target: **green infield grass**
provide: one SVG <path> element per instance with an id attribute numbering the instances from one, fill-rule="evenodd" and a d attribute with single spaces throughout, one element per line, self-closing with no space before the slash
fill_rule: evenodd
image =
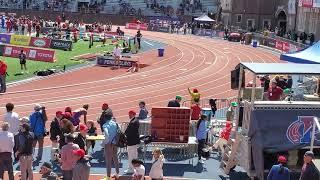
<path id="1" fill-rule="evenodd" d="M 41 62 L 37 61 L 27 60 L 27 71 L 21 71 L 20 63 L 18 58 L 1 57 L 6 63 L 8 67 L 8 71 L 9 76 L 7 76 L 7 82 L 10 82 L 24 79 L 29 78 L 33 76 L 35 71 L 50 69 L 62 69 L 65 65 L 67 70 L 71 67 L 75 65 L 89 63 L 83 60 L 77 61 L 71 59 L 77 56 L 87 54 L 91 54 L 102 53 L 105 51 L 109 51 L 109 52 L 113 50 L 114 46 L 107 41 L 106 46 L 101 46 L 103 42 L 94 42 L 93 48 L 89 49 L 89 41 L 79 41 L 73 44 L 73 51 L 56 50 L 55 56 L 57 61 L 53 63 Z M 119 40 L 119 44 L 123 43 Z"/>

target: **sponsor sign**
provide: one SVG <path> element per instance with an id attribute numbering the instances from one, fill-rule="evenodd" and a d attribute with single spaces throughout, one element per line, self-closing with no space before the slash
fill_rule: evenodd
<path id="1" fill-rule="evenodd" d="M 11 35 L 7 34 L 0 34 L 0 42 L 3 43 L 9 44 L 10 43 Z"/>
<path id="2" fill-rule="evenodd" d="M 302 147 L 310 145 L 311 139 L 313 120 L 313 116 L 319 117 L 320 111 L 316 110 L 292 110 L 288 111 L 278 110 L 272 110 L 272 114 L 269 110 L 261 110 L 255 110 L 251 116 L 252 118 L 251 122 L 249 135 L 253 140 L 253 145 L 257 145 L 257 143 L 262 147 L 271 150 L 275 152 L 280 151 L 286 151 L 290 149 L 302 148 Z M 315 145 L 319 145 L 320 141 L 319 135 L 319 131 L 316 131 Z M 271 127 L 274 131 L 269 131 Z"/>
<path id="3" fill-rule="evenodd" d="M 44 48 L 50 48 L 50 39 L 44 38 L 42 38 L 32 37 L 30 41 L 29 47 L 30 46 Z"/>
<path id="4" fill-rule="evenodd" d="M 29 46 L 29 45 L 31 38 L 32 37 L 21 35 L 11 35 L 10 44 L 16 45 Z"/>
<path id="5" fill-rule="evenodd" d="M 32 60 L 46 62 L 54 62 L 55 58 L 55 51 L 53 50 L 44 49 L 30 48 L 26 47 L 10 46 L 6 46 L 4 47 L 3 56 L 18 58 L 21 51 L 22 49 L 27 56 L 27 59 Z"/>
<path id="6" fill-rule="evenodd" d="M 0 43 L 0 56 L 3 56 L 4 49 L 5 45 L 1 45 Z"/>
<path id="7" fill-rule="evenodd" d="M 290 44 L 287 42 L 283 42 L 283 44 L 282 42 L 283 46 L 282 50 L 285 52 L 289 52 L 290 50 Z"/>
<path id="8" fill-rule="evenodd" d="M 310 144 L 311 140 L 313 123 L 314 122 L 313 120 L 314 116 L 298 116 L 296 121 L 295 121 L 289 125 L 288 129 L 286 134 L 289 141 L 293 144 Z M 319 136 L 315 136 L 315 140 L 316 142 L 320 142 Z M 319 131 L 316 127 L 315 135 L 319 134 Z"/>
<path id="9" fill-rule="evenodd" d="M 290 44 L 290 50 L 289 51 L 290 53 L 297 52 L 299 49 L 296 45 Z"/>
<path id="10" fill-rule="evenodd" d="M 267 39 L 267 46 L 270 47 L 275 48 L 276 46 L 276 40 L 274 39 Z"/>
<path id="11" fill-rule="evenodd" d="M 143 24 L 131 23 L 126 23 L 126 29 L 130 29 L 143 30 L 148 30 L 148 25 L 147 24 Z"/>
<path id="12" fill-rule="evenodd" d="M 169 27 L 165 27 L 156 25 L 151 25 L 153 26 L 149 25 L 148 28 L 149 31 L 166 32 L 167 34 L 169 31 Z"/>
<path id="13" fill-rule="evenodd" d="M 276 49 L 283 51 L 281 50 L 283 50 L 283 42 L 282 41 L 276 40 Z"/>
<path id="14" fill-rule="evenodd" d="M 288 3 L 288 14 L 296 14 L 296 0 L 289 0 Z"/>
<path id="15" fill-rule="evenodd" d="M 97 65 L 104 66 L 116 66 L 115 62 L 113 58 L 109 58 L 100 56 L 101 57 L 97 57 Z M 121 67 L 125 67 L 129 68 L 132 67 L 135 62 L 136 61 L 120 60 L 120 65 Z"/>
<path id="16" fill-rule="evenodd" d="M 72 50 L 72 41 L 62 40 L 51 40 L 51 45 L 49 46 L 53 49 L 69 50 Z"/>
<path id="17" fill-rule="evenodd" d="M 320 0 L 313 0 L 313 7 L 316 8 L 320 8 Z"/>
<path id="18" fill-rule="evenodd" d="M 302 8 L 303 7 L 312 8 L 313 6 L 313 0 L 300 0 L 299 2 L 299 6 L 300 4 Z"/>

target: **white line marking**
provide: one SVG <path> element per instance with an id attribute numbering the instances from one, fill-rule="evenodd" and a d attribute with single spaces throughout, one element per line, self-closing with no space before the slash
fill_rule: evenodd
<path id="1" fill-rule="evenodd" d="M 154 45 L 146 41 L 144 41 L 145 43 L 151 46 L 155 46 Z"/>

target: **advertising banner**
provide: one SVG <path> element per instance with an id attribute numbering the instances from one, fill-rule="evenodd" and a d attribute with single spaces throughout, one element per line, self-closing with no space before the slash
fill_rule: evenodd
<path id="1" fill-rule="evenodd" d="M 143 24 L 131 23 L 126 23 L 126 29 L 130 29 L 143 30 L 148 30 L 148 25 L 147 24 Z"/>
<path id="2" fill-rule="evenodd" d="M 113 58 L 109 58 L 101 56 L 99 57 L 97 57 L 97 65 L 104 66 L 116 66 L 115 62 Z M 128 68 L 132 67 L 135 62 L 135 61 L 124 60 L 120 60 L 120 66 L 122 67 L 126 67 Z"/>
<path id="3" fill-rule="evenodd" d="M 253 153 L 253 161 L 254 167 L 259 177 L 263 176 L 264 165 L 264 161 L 263 152 L 265 151 L 273 153 L 278 152 L 293 150 L 302 148 L 310 145 L 312 134 L 313 121 L 313 117 L 320 117 L 320 111 L 313 109 L 308 110 L 306 109 L 283 110 L 282 108 L 276 109 L 268 109 L 254 110 L 251 114 L 250 123 L 248 135 L 251 140 L 251 144 Z M 316 146 L 320 145 L 320 139 L 318 130 L 316 130 L 315 144 Z"/>
<path id="4" fill-rule="evenodd" d="M 169 29 L 171 28 L 167 27 L 159 26 L 154 24 L 153 25 L 149 25 L 148 28 L 149 31 L 164 32 L 169 33 Z"/>
<path id="5" fill-rule="evenodd" d="M 283 49 L 283 42 L 278 40 L 276 40 L 276 47 L 275 48 L 282 51 Z"/>
<path id="6" fill-rule="evenodd" d="M 0 56 L 3 56 L 4 50 L 5 45 L 1 45 L 0 43 Z"/>
<path id="7" fill-rule="evenodd" d="M 274 152 L 285 151 L 296 148 L 310 145 L 311 140 L 311 136 L 313 121 L 313 116 L 320 117 L 320 111 L 314 110 L 295 110 L 285 111 L 281 110 L 272 110 L 272 114 L 269 110 L 255 110 L 252 114 L 249 136 L 255 139 L 255 143 L 258 143 L 260 147 L 262 147 Z M 317 131 L 315 141 L 318 146 L 320 143 L 319 131 Z M 272 129 L 272 131 L 269 130 Z"/>
<path id="8" fill-rule="evenodd" d="M 44 48 L 50 48 L 50 44 L 51 40 L 46 38 L 42 38 L 32 37 L 30 41 L 29 47 L 30 46 Z"/>
<path id="9" fill-rule="evenodd" d="M 302 7 L 312 8 L 313 6 L 313 0 L 300 0 L 302 1 L 301 4 Z"/>
<path id="10" fill-rule="evenodd" d="M 54 62 L 55 58 L 55 51 L 53 50 L 41 49 L 24 47 L 12 46 L 7 46 L 7 45 L 4 47 L 3 56 L 18 58 L 22 49 L 27 56 L 27 59 L 38 61 L 49 62 Z"/>
<path id="11" fill-rule="evenodd" d="M 287 42 L 283 42 L 283 44 L 282 42 L 283 46 L 282 50 L 285 52 L 289 52 L 290 50 L 290 44 Z"/>
<path id="12" fill-rule="evenodd" d="M 53 49 L 69 50 L 72 50 L 72 41 L 62 40 L 51 40 L 51 45 L 49 46 Z"/>
<path id="13" fill-rule="evenodd" d="M 0 34 L 0 42 L 3 43 L 10 44 L 11 35 L 7 34 Z"/>
<path id="14" fill-rule="evenodd" d="M 289 0 L 288 3 L 288 14 L 296 14 L 296 0 Z"/>
<path id="15" fill-rule="evenodd" d="M 320 8 L 320 0 L 313 0 L 313 7 L 316 8 Z"/>
<path id="16" fill-rule="evenodd" d="M 275 48 L 276 46 L 276 40 L 274 39 L 267 39 L 267 46 L 270 47 Z"/>
<path id="17" fill-rule="evenodd" d="M 16 45 L 29 46 L 30 41 L 31 37 L 22 35 L 11 35 L 10 45 L 11 44 Z"/>

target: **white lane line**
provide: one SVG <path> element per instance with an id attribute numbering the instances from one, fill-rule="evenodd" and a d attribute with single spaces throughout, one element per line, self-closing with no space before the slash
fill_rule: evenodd
<path id="1" fill-rule="evenodd" d="M 155 46 L 154 45 L 146 41 L 144 41 L 145 43 L 151 46 Z"/>

